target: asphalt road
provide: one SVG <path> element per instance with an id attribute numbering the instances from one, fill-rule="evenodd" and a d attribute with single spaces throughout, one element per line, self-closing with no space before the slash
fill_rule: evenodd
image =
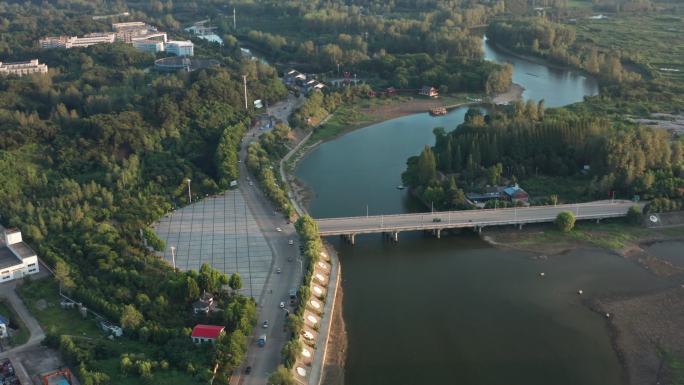
<path id="1" fill-rule="evenodd" d="M 317 220 L 321 236 L 351 234 L 374 233 L 389 231 L 402 231 L 426 229 L 486 226 L 521 223 L 548 222 L 553 221 L 561 211 L 572 211 L 578 219 L 606 218 L 623 216 L 635 202 L 620 200 L 618 201 L 601 201 L 577 204 L 520 208 L 477 210 L 408 214 L 361 217 L 335 218 L 321 219 Z"/>
<path id="2" fill-rule="evenodd" d="M 265 385 L 269 376 L 281 362 L 281 350 L 289 338 L 284 328 L 286 316 L 285 310 L 279 307 L 280 301 L 285 302 L 287 310 L 292 311 L 288 298 L 289 290 L 298 287 L 301 280 L 302 272 L 298 249 L 298 238 L 293 225 L 287 223 L 286 218 L 280 213 L 275 211 L 275 207 L 260 190 L 256 181 L 248 172 L 245 162 L 248 145 L 266 130 L 255 127 L 246 134 L 240 155 L 240 188 L 247 203 L 273 252 L 273 263 L 265 285 L 264 291 L 257 300 L 258 323 L 252 336 L 246 358 L 238 372 L 231 379 L 231 384 Z M 285 120 L 296 106 L 302 102 L 303 98 L 298 99 L 289 94 L 288 99 L 269 108 L 271 114 L 281 120 Z M 256 341 L 262 333 L 267 335 L 266 347 L 258 347 Z M 263 321 L 268 321 L 269 325 L 266 329 L 262 327 Z M 251 374 L 246 374 L 245 369 L 251 366 Z M 288 240 L 294 240 L 293 246 L 288 244 Z M 280 267 L 281 273 L 275 272 Z"/>

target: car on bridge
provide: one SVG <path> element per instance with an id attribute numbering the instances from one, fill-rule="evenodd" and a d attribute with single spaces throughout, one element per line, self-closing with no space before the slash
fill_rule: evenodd
<path id="1" fill-rule="evenodd" d="M 442 221 L 441 218 L 433 218 L 432 222 L 440 222 Z"/>

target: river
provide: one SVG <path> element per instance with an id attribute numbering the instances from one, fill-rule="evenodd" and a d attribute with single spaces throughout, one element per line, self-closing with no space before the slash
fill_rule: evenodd
<path id="1" fill-rule="evenodd" d="M 565 255 L 543 258 L 528 253 L 497 250 L 468 232 L 438 240 L 418 233 L 402 233 L 398 244 L 383 242 L 379 236 L 360 236 L 355 247 L 330 239 L 339 251 L 343 271 L 344 313 L 349 342 L 345 379 L 347 385 L 461 384 L 476 385 L 549 385 L 622 385 L 623 371 L 612 347 L 606 320 L 583 305 L 582 299 L 593 296 L 630 294 L 633 290 L 657 289 L 667 284 L 635 265 L 604 251 L 577 250 Z M 433 128 L 440 126 L 452 131 L 462 120 L 466 109 L 458 109 L 442 117 L 430 117 L 427 113 L 407 116 L 366 127 L 321 145 L 304 158 L 295 174 L 315 192 L 308 208 L 314 217 L 366 215 L 424 211 L 405 191 L 396 189 L 407 158 L 418 153 L 424 145 L 434 143 Z M 525 97 L 544 98 L 547 106 L 558 106 L 579 101 L 598 92 L 596 82 L 575 72 L 553 69 L 499 52 L 485 43 L 486 59 L 513 63 L 515 81 L 526 89 Z M 576 294 L 581 287 L 585 296 Z"/>

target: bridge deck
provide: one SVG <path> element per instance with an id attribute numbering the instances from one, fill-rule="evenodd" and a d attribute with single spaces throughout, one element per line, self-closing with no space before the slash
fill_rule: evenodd
<path id="1" fill-rule="evenodd" d="M 356 217 L 317 219 L 320 236 L 363 234 L 419 230 L 478 227 L 547 222 L 553 222 L 559 212 L 568 211 L 574 213 L 577 220 L 582 220 L 624 217 L 634 202 L 622 200 L 618 201 L 601 201 L 586 203 L 551 206 L 539 206 L 519 208 L 457 211 Z"/>

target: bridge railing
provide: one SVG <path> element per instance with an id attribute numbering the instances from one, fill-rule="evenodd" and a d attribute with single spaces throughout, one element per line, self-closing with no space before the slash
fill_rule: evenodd
<path id="1" fill-rule="evenodd" d="M 321 236 L 353 234 L 376 233 L 392 231 L 399 232 L 406 231 L 427 230 L 431 230 L 451 228 L 469 228 L 508 225 L 550 222 L 556 220 L 556 215 L 551 216 L 534 218 L 527 218 L 519 219 L 515 218 L 502 220 L 483 220 L 468 222 L 456 221 L 458 222 L 422 222 L 417 224 L 393 226 L 389 225 L 371 226 L 360 228 L 353 228 L 334 230 L 318 230 Z M 626 215 L 626 212 L 623 213 L 580 214 L 575 218 L 578 220 L 600 219 L 622 217 Z"/>
<path id="2" fill-rule="evenodd" d="M 408 217 L 412 217 L 420 215 L 436 215 L 449 214 L 458 216 L 462 216 L 474 212 L 480 213 L 499 212 L 513 212 L 517 210 L 518 212 L 538 210 L 548 209 L 552 208 L 573 210 L 578 207 L 583 207 L 604 206 L 608 204 L 613 205 L 634 204 L 634 202 L 627 200 L 615 200 L 613 201 L 608 200 L 604 201 L 596 201 L 584 203 L 553 205 L 519 207 L 482 209 L 474 210 L 460 210 L 442 211 L 426 212 L 412 213 L 390 214 L 385 215 L 353 216 L 315 219 L 318 223 L 333 221 L 354 219 L 389 218 Z"/>

